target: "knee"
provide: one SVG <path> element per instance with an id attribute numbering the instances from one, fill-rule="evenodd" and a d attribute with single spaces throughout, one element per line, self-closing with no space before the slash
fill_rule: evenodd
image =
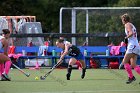
<path id="1" fill-rule="evenodd" d="M 136 67 L 136 64 L 131 64 L 131 67 L 134 68 Z"/>
<path id="2" fill-rule="evenodd" d="M 70 61 L 69 60 L 69 65 L 72 65 L 74 63 Z"/>
<path id="3" fill-rule="evenodd" d="M 10 61 L 12 60 L 8 57 L 4 60 L 9 61 Z"/>
<path id="4" fill-rule="evenodd" d="M 68 68 L 72 68 L 72 65 L 68 65 Z"/>
<path id="5" fill-rule="evenodd" d="M 83 60 L 78 61 L 81 63 L 82 63 L 86 62 Z"/>
<path id="6" fill-rule="evenodd" d="M 69 64 L 70 65 L 72 65 L 76 63 L 76 60 L 74 59 L 70 59 Z"/>

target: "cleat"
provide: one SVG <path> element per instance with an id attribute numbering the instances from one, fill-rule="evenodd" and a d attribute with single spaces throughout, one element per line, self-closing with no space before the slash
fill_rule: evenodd
<path id="1" fill-rule="evenodd" d="M 11 80 L 7 74 L 3 73 L 2 76 L 4 78 L 8 81 L 12 81 Z"/>
<path id="2" fill-rule="evenodd" d="M 137 79 L 133 76 L 131 79 L 130 77 L 126 83 L 127 84 L 129 84 L 136 80 Z"/>
<path id="3" fill-rule="evenodd" d="M 8 81 L 3 77 L 2 78 L 1 76 L 0 81 Z"/>
<path id="4" fill-rule="evenodd" d="M 69 79 L 70 81 L 70 74 L 69 73 L 66 75 L 68 81 Z"/>
<path id="5" fill-rule="evenodd" d="M 82 68 L 82 73 L 81 78 L 83 79 L 85 76 L 86 68 L 84 68 L 83 70 Z"/>

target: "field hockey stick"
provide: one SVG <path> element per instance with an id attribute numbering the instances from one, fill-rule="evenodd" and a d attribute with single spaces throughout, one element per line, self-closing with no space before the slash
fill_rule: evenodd
<path id="1" fill-rule="evenodd" d="M 128 40 L 129 39 L 124 39 L 124 41 L 122 41 L 126 44 L 125 48 L 127 48 L 125 50 L 127 50 Z M 124 65 L 122 62 L 121 62 L 119 66 L 119 69 L 122 69 Z M 125 52 L 126 52 L 127 51 L 125 51 Z"/>
<path id="2" fill-rule="evenodd" d="M 50 75 L 50 74 L 57 66 L 61 64 L 62 60 L 60 60 L 57 64 L 52 67 L 50 71 L 45 74 L 44 76 L 40 76 L 41 81 L 42 80 L 45 80 L 48 75 Z"/>
<path id="3" fill-rule="evenodd" d="M 30 74 L 25 72 L 17 66 L 16 65 L 12 63 L 12 65 L 25 75 L 28 77 L 30 76 Z"/>

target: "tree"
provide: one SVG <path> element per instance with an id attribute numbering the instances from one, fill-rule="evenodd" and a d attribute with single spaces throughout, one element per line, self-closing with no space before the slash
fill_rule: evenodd
<path id="1" fill-rule="evenodd" d="M 119 7 L 117 6 L 122 7 L 122 6 L 125 7 L 139 7 L 140 3 L 140 0 L 128 0 L 130 1 L 126 0 L 119 0 L 118 3 L 114 4 L 114 6 L 115 6 Z"/>

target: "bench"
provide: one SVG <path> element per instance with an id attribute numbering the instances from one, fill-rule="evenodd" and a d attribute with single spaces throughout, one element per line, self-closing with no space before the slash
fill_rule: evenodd
<path id="1" fill-rule="evenodd" d="M 111 47 L 103 46 L 92 46 L 88 47 L 83 47 L 86 49 L 87 49 L 88 54 L 89 55 L 85 56 L 86 61 L 85 59 L 87 66 L 88 67 L 90 67 L 90 60 L 92 57 L 95 61 L 96 60 L 100 61 L 102 67 L 110 66 L 109 65 L 109 60 L 114 59 L 114 60 L 118 60 L 118 61 L 120 64 L 122 59 L 123 59 L 125 52 L 125 47 L 121 47 L 120 50 L 120 55 L 115 56 L 109 55 L 111 56 L 106 56 L 106 50 L 109 49 L 109 51 Z"/>
<path id="2" fill-rule="evenodd" d="M 87 54 L 89 55 L 85 56 L 85 61 L 88 69 L 89 67 L 90 69 L 90 58 L 101 60 L 103 59 L 107 60 L 105 59 L 118 59 L 120 64 L 121 60 L 122 59 L 125 52 L 125 47 L 121 47 L 120 50 L 121 55 L 117 56 L 108 56 L 104 55 L 106 54 L 106 50 L 109 48 L 106 46 L 78 46 L 82 53 L 83 53 L 86 48 L 87 50 Z M 22 53 L 22 50 L 24 50 L 28 53 L 34 53 L 37 55 L 28 56 L 29 55 L 19 57 L 18 62 L 18 64 L 20 68 L 24 68 L 25 67 L 24 62 L 21 61 L 21 59 L 27 59 L 40 58 L 44 58 L 51 59 L 52 63 L 52 67 L 56 62 L 56 58 L 57 60 L 60 56 L 59 54 L 62 50 L 62 49 L 55 46 L 49 46 L 47 52 L 50 52 L 51 53 L 54 48 L 55 50 L 55 52 L 59 55 L 53 56 L 51 55 L 47 56 L 49 55 L 45 56 L 37 56 L 38 51 L 39 49 L 39 47 L 37 46 L 30 47 L 22 46 L 17 46 L 15 49 L 15 53 Z M 71 58 L 68 56 L 64 57 L 67 58 Z"/>
<path id="3" fill-rule="evenodd" d="M 90 69 L 90 58 L 97 59 L 103 61 L 100 63 L 104 63 L 108 65 L 108 63 L 105 63 L 105 60 L 110 59 L 118 59 L 120 64 L 121 60 L 122 59 L 125 52 L 125 47 L 121 47 L 120 49 L 121 55 L 117 56 L 108 56 L 104 55 L 106 54 L 106 50 L 109 48 L 106 46 L 78 46 L 80 49 L 82 53 L 83 53 L 86 48 L 87 50 L 87 54 L 89 55 L 85 56 L 85 61 L 88 69 L 89 67 Z M 51 56 L 23 56 L 18 59 L 25 59 L 40 58 L 47 58 L 52 60 L 52 67 L 56 62 L 56 58 L 57 60 L 60 56 L 59 55 L 55 56 L 49 55 Z M 18 52 L 22 52 L 22 49 L 25 49 L 26 52 L 38 52 L 39 47 L 16 47 L 16 51 Z M 60 53 L 62 50 L 62 49 L 55 46 L 49 46 L 48 48 L 48 52 L 52 52 L 52 51 L 54 48 L 56 53 Z M 23 64 L 22 65 L 20 61 L 19 63 L 21 67 Z M 67 56 L 66 56 L 65 58 L 71 58 Z"/>
<path id="4" fill-rule="evenodd" d="M 39 55 L 38 57 L 39 46 L 35 46 L 31 47 L 21 46 L 22 47 L 18 46 L 15 48 L 15 53 L 22 53 L 22 50 L 25 50 L 27 54 L 28 53 L 33 53 L 36 55 L 32 55 L 20 56 L 18 60 L 18 64 L 20 68 L 25 68 L 25 65 L 23 60 L 21 59 L 51 59 L 52 65 L 52 66 L 55 65 L 56 61 L 56 58 L 60 57 L 58 56 L 47 55 L 45 56 L 41 56 Z M 53 50 L 55 49 L 56 54 L 60 53 L 62 50 L 62 49 L 55 46 L 52 46 L 48 47 L 48 48 L 47 52 L 52 53 Z"/>

